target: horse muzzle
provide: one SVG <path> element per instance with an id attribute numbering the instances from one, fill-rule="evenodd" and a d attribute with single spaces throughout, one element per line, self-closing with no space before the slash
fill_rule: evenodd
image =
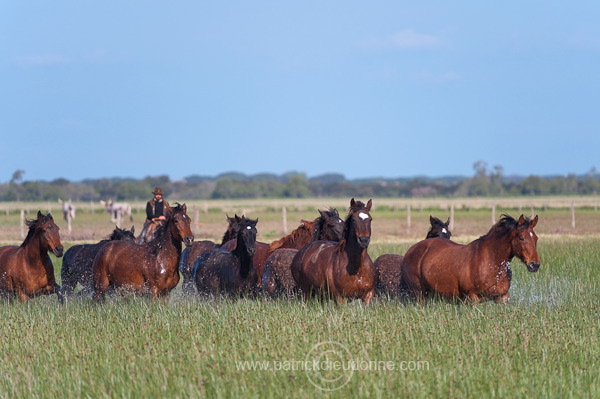
<path id="1" fill-rule="evenodd" d="M 531 262 L 527 264 L 527 270 L 530 272 L 537 272 L 539 269 L 540 265 L 539 263 Z"/>
<path id="2" fill-rule="evenodd" d="M 368 236 L 362 236 L 358 237 L 358 242 L 361 249 L 367 249 L 370 243 L 370 237 Z"/>
<path id="3" fill-rule="evenodd" d="M 62 257 L 63 255 L 63 250 L 64 250 L 63 246 L 59 246 L 52 248 L 52 250 L 53 254 L 57 257 Z"/>
<path id="4" fill-rule="evenodd" d="M 194 240 L 194 236 L 192 235 L 193 236 L 188 236 L 184 237 L 184 240 L 183 240 L 186 246 L 191 246 Z"/>

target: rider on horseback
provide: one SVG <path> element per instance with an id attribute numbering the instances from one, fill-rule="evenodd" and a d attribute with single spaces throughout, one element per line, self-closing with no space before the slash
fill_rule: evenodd
<path id="1" fill-rule="evenodd" d="M 144 223 L 143 229 L 138 239 L 138 243 L 149 242 L 154 236 L 154 232 L 158 226 L 162 225 L 170 215 L 172 211 L 172 209 L 168 202 L 163 197 L 163 193 L 161 187 L 156 187 L 153 192 L 154 197 L 146 203 L 146 213 L 147 217 Z"/>

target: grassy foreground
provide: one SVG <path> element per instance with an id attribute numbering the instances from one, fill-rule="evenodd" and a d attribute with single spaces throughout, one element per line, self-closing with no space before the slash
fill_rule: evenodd
<path id="1" fill-rule="evenodd" d="M 306 304 L 298 300 L 225 300 L 205 301 L 175 292 L 167 303 L 138 298 L 110 299 L 100 307 L 83 298 L 71 301 L 65 306 L 59 306 L 55 296 L 38 298 L 23 304 L 13 301 L 0 303 L 0 397 L 311 397 L 320 396 L 343 397 L 600 397 L 600 319 L 600 238 L 549 238 L 538 242 L 543 266 L 537 274 L 528 273 L 520 262 L 514 259 L 511 303 L 505 306 L 488 303 L 476 306 L 433 301 L 423 304 L 407 303 L 381 298 L 368 307 L 356 301 L 342 307 L 313 301 Z M 374 244 L 370 252 L 373 258 L 383 253 L 403 253 L 408 245 Z"/>

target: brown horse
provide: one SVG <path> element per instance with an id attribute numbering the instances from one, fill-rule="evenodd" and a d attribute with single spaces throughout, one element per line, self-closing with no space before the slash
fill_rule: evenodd
<path id="1" fill-rule="evenodd" d="M 35 295 L 56 293 L 62 302 L 60 287 L 55 281 L 54 268 L 47 251 L 51 251 L 56 256 L 60 258 L 63 254 L 63 246 L 60 240 L 59 227 L 55 224 L 51 214 L 43 215 L 38 210 L 37 219 L 27 220 L 26 223 L 29 229 L 26 238 L 20 246 L 5 246 L 0 248 L 0 293 L 8 296 L 15 293 L 23 303 Z"/>
<path id="2" fill-rule="evenodd" d="M 153 298 L 167 297 L 172 289 L 176 286 L 180 279 L 178 265 L 182 249 L 182 241 L 187 245 L 191 245 L 193 241 L 193 235 L 190 226 L 191 221 L 187 214 L 187 208 L 185 204 L 181 205 L 177 204 L 173 209 L 173 212 L 151 242 L 139 245 L 125 241 L 112 241 L 106 244 L 98 253 L 93 264 L 94 300 L 99 301 L 104 299 L 105 292 L 112 286 L 116 288 L 125 288 L 137 292 L 148 292 Z"/>
<path id="3" fill-rule="evenodd" d="M 302 221 L 301 225 L 291 233 L 278 240 L 271 243 L 269 249 L 270 254 L 265 262 L 265 266 L 261 281 L 262 289 L 271 296 L 284 293 L 291 295 L 296 288 L 296 284 L 291 272 L 291 267 L 292 261 L 297 251 L 312 241 L 320 240 L 333 241 L 337 242 L 341 240 L 344 232 L 344 221 L 340 219 L 338 210 L 331 208 L 325 211 L 319 210 L 320 216 L 313 221 Z"/>
<path id="4" fill-rule="evenodd" d="M 403 259 L 403 255 L 393 254 L 383 254 L 375 260 L 374 265 L 377 270 L 379 275 L 376 288 L 376 295 L 384 294 L 394 298 L 400 294 L 401 274 L 400 267 Z M 448 239 L 452 236 L 449 227 L 449 220 L 444 222 L 437 218 L 430 215 L 430 222 L 431 226 L 426 236 L 426 239 L 439 237 Z"/>
<path id="5" fill-rule="evenodd" d="M 220 247 L 227 242 L 236 238 L 238 232 L 240 227 L 237 221 L 241 219 L 236 214 L 235 217 L 230 217 L 226 214 L 228 225 L 228 227 L 223 236 L 220 245 L 209 240 L 195 241 L 192 245 L 185 248 L 182 253 L 179 265 L 179 269 L 183 277 L 182 290 L 187 293 L 193 293 L 195 289 L 195 285 L 192 272 L 195 263 L 201 254 L 208 250 Z"/>
<path id="6" fill-rule="evenodd" d="M 116 227 L 108 238 L 97 243 L 93 244 L 88 244 L 74 245 L 65 252 L 63 259 L 61 270 L 61 276 L 62 292 L 65 297 L 73 294 L 78 282 L 83 287 L 79 294 L 86 294 L 93 291 L 93 283 L 92 268 L 95 257 L 102 247 L 110 241 L 123 240 L 135 243 L 134 229 L 133 225 L 130 231 Z"/>
<path id="7" fill-rule="evenodd" d="M 252 264 L 256 251 L 257 220 L 248 219 L 244 217 L 240 218 L 236 217 L 240 228 L 236 237 L 236 248 L 230 252 L 217 248 L 204 252 L 195 263 L 193 271 L 196 286 L 199 293 L 216 295 L 222 293 L 233 295 L 242 295 L 254 292 L 256 287 L 256 271 Z"/>
<path id="8" fill-rule="evenodd" d="M 376 270 L 367 252 L 368 246 L 370 242 L 372 217 L 369 212 L 372 206 L 372 200 L 368 201 L 367 205 L 351 198 L 349 213 L 346 219 L 344 237 L 339 243 L 328 241 L 316 241 L 307 245 L 298 252 L 292 262 L 292 275 L 307 300 L 313 291 L 319 291 L 333 296 L 337 303 L 343 303 L 348 298 L 355 298 L 360 297 L 365 303 L 369 303 L 374 293 L 375 285 L 377 277 Z"/>
<path id="9" fill-rule="evenodd" d="M 426 297 L 430 294 L 435 293 L 447 298 L 456 298 L 467 299 L 475 303 L 491 298 L 498 303 L 508 303 L 512 272 L 510 268 L 510 262 L 515 256 L 525 263 L 529 272 L 536 272 L 541 265 L 536 246 L 538 238 L 533 229 L 539 220 L 537 215 L 532 221 L 521 215 L 518 221 L 507 215 L 502 215 L 501 219 L 493 226 L 487 234 L 466 245 L 461 245 L 445 239 L 435 238 L 422 241 L 412 246 L 405 255 L 401 267 L 402 283 L 411 295 L 418 299 Z"/>

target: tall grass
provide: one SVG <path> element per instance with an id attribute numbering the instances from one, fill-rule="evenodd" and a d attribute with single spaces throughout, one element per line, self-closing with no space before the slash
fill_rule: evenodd
<path id="1" fill-rule="evenodd" d="M 362 396 L 375 397 L 599 397 L 600 329 L 598 318 L 600 291 L 600 238 L 539 240 L 542 267 L 538 273 L 528 273 L 520 262 L 514 261 L 510 305 L 489 304 L 471 305 L 432 301 L 420 304 L 378 298 L 368 307 L 356 301 L 339 307 L 332 302 L 252 299 L 203 300 L 185 297 L 178 289 L 166 303 L 135 297 L 109 299 L 99 306 L 84 298 L 74 299 L 60 307 L 55 296 L 37 298 L 24 304 L 14 301 L 0 302 L 0 397 L 307 397 L 321 396 L 342 397 Z M 342 360 L 342 370 L 311 370 L 313 360 Z M 371 251 L 373 258 L 382 253 L 403 252 L 407 247 L 393 244 L 373 244 Z M 362 365 L 355 371 L 349 365 Z"/>

